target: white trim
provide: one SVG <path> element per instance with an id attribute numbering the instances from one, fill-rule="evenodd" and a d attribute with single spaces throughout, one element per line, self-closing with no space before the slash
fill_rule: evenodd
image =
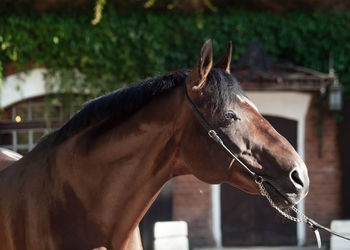
<path id="1" fill-rule="evenodd" d="M 22 100 L 45 95 L 47 92 L 45 88 L 44 74 L 47 72 L 46 69 L 34 69 L 24 73 L 20 73 L 13 75 L 11 75 L 5 78 L 3 84 L 1 91 L 1 103 L 0 101 L 1 108 L 5 108 L 14 104 Z"/>
<path id="2" fill-rule="evenodd" d="M 213 237 L 216 245 L 215 246 L 219 248 L 223 247 L 222 246 L 222 240 L 221 219 L 221 202 L 220 204 L 221 196 L 221 185 L 217 184 L 215 185 L 211 185 L 211 193 L 212 217 L 212 227 Z"/>
<path id="3" fill-rule="evenodd" d="M 3 85 L 0 92 L 0 107 L 5 108 L 14 104 L 20 101 L 32 98 L 46 95 L 50 93 L 55 93 L 59 92 L 59 84 L 61 76 L 59 72 L 53 75 L 50 75 L 49 81 L 52 83 L 56 83 L 53 89 L 47 87 L 45 79 L 45 74 L 47 74 L 47 69 L 34 69 L 28 71 L 15 74 L 9 76 L 4 79 Z M 78 70 L 74 70 L 75 77 L 74 80 L 77 85 L 81 85 L 84 81 L 84 75 L 79 72 Z M 77 88 L 73 88 L 72 91 L 75 93 L 82 93 L 82 91 Z M 89 94 L 89 89 L 84 89 L 83 94 Z"/>
<path id="4" fill-rule="evenodd" d="M 307 112 L 311 99 L 311 95 L 309 94 L 297 92 L 269 91 L 264 92 L 250 91 L 245 92 L 249 98 L 257 107 L 261 114 L 275 116 L 290 119 L 297 121 L 297 144 L 298 146 L 297 151 L 303 160 L 304 159 L 305 153 L 305 121 Z M 221 247 L 222 242 L 221 221 L 221 212 L 220 189 L 220 185 L 213 185 L 212 189 L 212 220 L 213 224 L 212 227 L 214 239 L 216 240 L 216 247 Z M 300 246 L 305 244 L 306 240 L 306 229 L 304 223 L 297 223 L 297 241 Z M 297 207 L 303 213 L 305 209 L 305 204 L 303 200 Z"/>
<path id="5" fill-rule="evenodd" d="M 304 223 L 297 223 L 297 245 L 300 246 L 304 246 L 306 243 L 306 224 Z M 305 213 L 305 200 L 303 200 L 297 204 L 297 209 L 303 213 Z M 297 213 L 297 218 L 301 220 L 304 219 L 298 214 Z"/>
<path id="6" fill-rule="evenodd" d="M 306 115 L 311 98 L 310 94 L 297 92 L 269 91 L 264 92 L 252 91 L 247 91 L 246 93 L 249 98 L 258 108 L 260 113 L 267 115 L 272 115 L 286 118 L 291 119 L 298 121 L 305 120 Z"/>

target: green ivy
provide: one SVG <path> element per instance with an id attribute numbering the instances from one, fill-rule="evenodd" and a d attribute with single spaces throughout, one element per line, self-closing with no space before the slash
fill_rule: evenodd
<path id="1" fill-rule="evenodd" d="M 148 77 L 185 67 L 191 67 L 197 58 L 203 41 L 208 38 L 213 38 L 215 60 L 225 52 L 228 40 L 233 42 L 233 58 L 237 60 L 247 43 L 254 41 L 262 43 L 273 58 L 287 60 L 295 64 L 328 73 L 329 54 L 333 53 L 335 69 L 347 93 L 350 94 L 350 13 L 325 14 L 321 13 L 300 13 L 278 14 L 254 12 L 222 11 L 207 13 L 202 12 L 193 14 L 154 11 L 122 13 L 106 7 L 101 20 L 97 25 L 91 25 L 92 13 L 40 13 L 30 12 L 13 15 L 9 14 L 0 16 L 0 68 L 3 77 L 5 65 L 12 62 L 20 69 L 45 65 L 52 74 L 61 75 L 60 90 L 68 92 L 73 90 L 84 91 L 88 89 L 95 96 Z M 76 70 L 85 76 L 83 81 L 77 81 Z M 49 75 L 47 81 L 50 86 Z"/>

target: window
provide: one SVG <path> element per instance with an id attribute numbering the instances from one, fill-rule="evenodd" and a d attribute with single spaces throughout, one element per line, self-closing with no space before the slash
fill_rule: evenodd
<path id="1" fill-rule="evenodd" d="M 63 105 L 57 101 L 55 104 L 47 105 L 43 97 L 20 102 L 2 111 L 0 123 L 0 147 L 5 147 L 15 151 L 23 155 L 32 150 L 42 137 L 43 136 L 61 125 L 65 119 L 64 118 Z"/>

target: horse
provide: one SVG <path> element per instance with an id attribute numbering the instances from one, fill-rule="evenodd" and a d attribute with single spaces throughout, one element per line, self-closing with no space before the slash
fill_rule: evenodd
<path id="1" fill-rule="evenodd" d="M 252 102 L 246 97 L 239 84 L 230 72 L 232 46 L 214 66 L 212 58 L 212 43 L 209 39 L 202 47 L 199 58 L 192 70 L 182 70 L 146 80 L 90 101 L 62 127 L 42 138 L 33 150 L 0 172 L 0 250 L 25 249 L 29 250 L 66 249 L 84 250 L 89 249 L 140 249 L 138 224 L 166 182 L 176 176 L 190 174 L 207 183 L 214 184 L 226 182 L 248 193 L 259 194 L 259 189 L 252 175 L 238 163 L 243 162 L 249 169 L 264 179 L 263 185 L 273 201 L 279 208 L 287 208 L 295 205 L 307 195 L 309 186 L 307 169 L 303 161 L 291 145 L 266 121 Z M 205 128 L 193 111 L 189 101 L 193 104 L 206 122 L 211 125 L 236 157 L 234 158 L 208 136 Z"/>

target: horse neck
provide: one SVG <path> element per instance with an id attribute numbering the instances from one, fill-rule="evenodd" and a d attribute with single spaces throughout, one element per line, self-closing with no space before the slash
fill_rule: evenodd
<path id="1" fill-rule="evenodd" d="M 80 134 L 68 140 L 59 147 L 56 158 L 59 174 L 65 184 L 81 202 L 92 217 L 113 239 L 118 244 L 123 241 L 126 237 L 139 222 L 157 195 L 164 183 L 174 176 L 186 173 L 179 147 L 179 143 L 184 125 L 183 119 L 184 113 L 184 98 L 182 88 L 177 87 L 165 96 L 153 101 L 125 122 L 91 140 L 86 138 L 86 134 Z M 86 143 L 95 145 L 86 151 Z"/>

